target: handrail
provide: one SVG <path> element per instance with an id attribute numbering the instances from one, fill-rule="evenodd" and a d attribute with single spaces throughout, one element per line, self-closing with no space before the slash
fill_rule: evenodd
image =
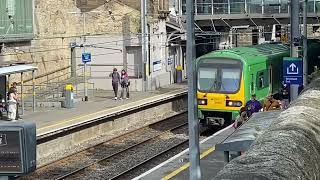
<path id="1" fill-rule="evenodd" d="M 68 66 L 55 70 L 47 73 L 36 76 L 35 79 L 38 79 L 46 76 L 51 75 L 58 72 L 62 71 L 71 67 L 69 64 Z M 28 79 L 23 81 L 23 83 L 26 83 L 32 81 L 32 78 L 30 78 Z"/>

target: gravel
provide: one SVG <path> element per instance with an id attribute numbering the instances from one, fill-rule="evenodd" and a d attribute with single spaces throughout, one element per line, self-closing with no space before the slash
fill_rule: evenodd
<path id="1" fill-rule="evenodd" d="M 76 154 L 54 163 L 39 169 L 35 172 L 30 174 L 26 176 L 19 179 L 53 179 L 58 177 L 66 173 L 89 164 L 103 157 L 108 156 L 116 152 L 118 152 L 132 145 L 145 140 L 151 137 L 153 137 L 160 132 L 168 128 L 168 123 L 172 128 L 176 126 L 186 119 L 184 114 L 183 116 L 179 116 L 174 118 L 170 118 L 170 124 L 168 122 L 168 121 L 151 125 L 150 128 L 145 128 L 142 130 L 137 131 L 128 135 L 123 136 L 114 140 L 103 143 L 103 144 Z M 88 147 L 89 143 L 84 145 L 80 145 L 83 147 Z M 95 139 L 96 142 L 102 141 L 99 139 Z"/>
<path id="2" fill-rule="evenodd" d="M 40 168 L 48 164 L 46 163 L 49 162 L 54 162 L 73 154 L 79 152 L 88 148 L 107 141 L 111 139 L 126 133 L 133 130 L 152 124 L 167 118 L 181 113 L 182 111 L 181 112 L 177 112 L 173 113 L 171 112 L 163 114 L 163 116 L 155 117 L 145 117 L 145 120 L 133 124 L 128 128 L 115 129 L 102 136 L 92 139 L 80 144 L 73 146 L 71 146 L 67 149 L 63 151 L 54 153 L 44 158 L 37 159 L 37 167 Z"/>
<path id="3" fill-rule="evenodd" d="M 96 179 L 102 177 L 106 179 L 110 178 L 142 162 L 153 156 L 157 155 L 158 153 L 168 149 L 168 147 L 172 147 L 188 139 L 185 135 L 183 139 L 177 137 L 171 133 L 167 133 L 154 140 L 149 143 L 140 145 L 128 151 L 122 153 L 115 157 L 109 159 L 87 169 L 84 172 L 68 178 L 69 179 Z"/>

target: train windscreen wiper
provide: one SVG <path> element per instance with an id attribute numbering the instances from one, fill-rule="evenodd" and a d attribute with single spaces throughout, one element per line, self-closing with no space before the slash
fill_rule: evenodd
<path id="1" fill-rule="evenodd" d="M 208 91 L 207 91 L 203 97 L 206 97 L 208 93 L 212 91 L 214 87 L 215 90 L 217 86 L 217 81 L 215 80 L 212 84 Z"/>

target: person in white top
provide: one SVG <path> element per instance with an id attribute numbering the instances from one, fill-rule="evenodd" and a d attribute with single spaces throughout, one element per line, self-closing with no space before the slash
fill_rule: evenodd
<path id="1" fill-rule="evenodd" d="M 8 116 L 9 120 L 14 121 L 16 121 L 16 117 L 17 103 L 17 97 L 16 90 L 11 91 L 9 92 L 8 101 Z"/>

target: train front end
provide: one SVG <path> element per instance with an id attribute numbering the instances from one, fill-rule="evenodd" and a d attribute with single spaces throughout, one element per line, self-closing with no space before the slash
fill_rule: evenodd
<path id="1" fill-rule="evenodd" d="M 244 106 L 245 104 L 244 87 L 243 64 L 241 60 L 226 58 L 213 57 L 211 58 L 208 57 L 200 59 L 197 63 L 198 81 L 197 87 L 198 89 L 197 95 L 198 101 L 198 108 L 201 113 L 201 122 L 208 126 L 222 126 L 230 124 L 236 118 L 239 113 L 240 108 Z"/>

